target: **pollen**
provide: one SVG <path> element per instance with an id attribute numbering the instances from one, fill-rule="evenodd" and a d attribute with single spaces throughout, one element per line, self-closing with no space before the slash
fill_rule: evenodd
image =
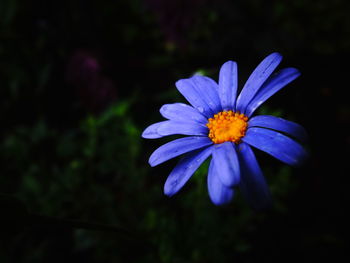
<path id="1" fill-rule="evenodd" d="M 243 114 L 238 112 L 234 112 L 230 110 L 231 111 L 223 111 L 215 114 L 213 118 L 209 118 L 206 125 L 209 129 L 209 133 L 208 136 L 215 144 L 219 144 L 224 142 L 229 141 L 233 142 L 237 144 L 240 143 L 241 138 L 244 136 L 248 126 L 247 122 L 249 118 Z"/>

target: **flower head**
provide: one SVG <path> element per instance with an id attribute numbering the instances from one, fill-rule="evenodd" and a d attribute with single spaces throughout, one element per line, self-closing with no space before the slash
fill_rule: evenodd
<path id="1" fill-rule="evenodd" d="M 307 136 L 304 128 L 293 122 L 269 115 L 262 115 L 251 117 L 257 108 L 271 96 L 300 75 L 299 71 L 294 68 L 285 68 L 276 73 L 272 74 L 281 61 L 282 57 L 279 53 L 272 53 L 261 62 L 249 77 L 237 98 L 237 64 L 231 60 L 223 64 L 220 71 L 218 84 L 210 78 L 203 76 L 195 76 L 177 81 L 176 87 L 192 106 L 181 103 L 167 104 L 161 107 L 160 112 L 167 120 L 152 125 L 144 130 L 142 137 L 152 139 L 177 134 L 189 136 L 171 141 L 155 150 L 149 160 L 150 166 L 155 166 L 179 155 L 186 154 L 175 167 L 166 180 L 164 187 L 165 194 L 171 196 L 177 193 L 206 159 L 211 157 L 207 178 L 209 195 L 213 203 L 217 205 L 228 203 L 234 195 L 235 187 L 239 186 L 242 192 L 248 201 L 254 208 L 258 209 L 268 206 L 271 200 L 269 190 L 259 165 L 252 150 L 251 146 L 267 153 L 287 164 L 295 166 L 301 164 L 308 154 L 298 142 L 304 142 Z"/>

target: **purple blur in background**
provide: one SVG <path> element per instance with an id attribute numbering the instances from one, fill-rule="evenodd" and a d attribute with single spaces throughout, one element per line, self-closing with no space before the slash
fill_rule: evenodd
<path id="1" fill-rule="evenodd" d="M 116 100 L 117 94 L 115 86 L 111 79 L 105 76 L 102 71 L 102 66 L 96 55 L 91 52 L 83 50 L 77 50 L 72 55 L 67 66 L 66 73 L 66 82 L 74 88 L 82 103 L 88 111 L 99 112 L 106 108 L 111 103 Z"/>

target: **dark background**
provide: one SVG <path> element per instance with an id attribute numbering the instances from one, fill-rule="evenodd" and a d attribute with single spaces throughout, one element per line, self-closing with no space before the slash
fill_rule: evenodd
<path id="1" fill-rule="evenodd" d="M 348 197 L 347 169 L 349 137 L 348 126 L 349 114 L 348 99 L 350 35 L 349 0 L 293 1 L 196 0 L 178 1 L 142 0 L 118 1 L 34 1 L 0 0 L 0 116 L 1 120 L 0 213 L 0 262 L 275 262 L 335 260 L 344 255 L 348 244 L 345 232 Z M 177 160 L 173 160 L 154 168 L 148 166 L 148 157 L 154 149 L 170 139 L 146 140 L 140 138 L 142 130 L 150 124 L 162 120 L 158 110 L 163 103 L 184 101 L 174 86 L 175 81 L 199 71 L 217 80 L 219 68 L 227 60 L 238 61 L 240 87 L 258 63 L 266 56 L 276 50 L 285 56 L 280 67 L 297 67 L 303 75 L 261 106 L 259 114 L 272 114 L 303 124 L 311 138 L 307 146 L 311 157 L 302 168 L 290 168 L 264 153 L 256 152 L 274 198 L 274 206 L 270 211 L 254 212 L 238 193 L 229 206 L 216 207 L 208 199 L 206 183 L 206 163 L 193 177 L 179 194 L 170 199 L 162 194 L 163 183 Z M 126 229 L 130 232 L 109 230 L 94 226 L 88 231 L 82 222 L 97 223 Z M 61 219 L 78 219 L 78 223 L 66 222 Z"/>

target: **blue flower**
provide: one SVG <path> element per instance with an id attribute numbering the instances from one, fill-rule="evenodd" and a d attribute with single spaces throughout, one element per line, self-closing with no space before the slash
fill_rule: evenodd
<path id="1" fill-rule="evenodd" d="M 253 152 L 251 146 L 267 153 L 289 165 L 298 166 L 308 155 L 299 142 L 305 142 L 307 136 L 304 128 L 293 122 L 277 117 L 266 115 L 251 117 L 257 108 L 275 93 L 299 76 L 299 71 L 294 68 L 285 68 L 273 74 L 283 57 L 278 53 L 272 53 L 262 61 L 252 73 L 237 98 L 237 62 L 229 61 L 223 64 L 220 70 L 218 84 L 210 78 L 203 76 L 195 76 L 177 81 L 176 87 L 192 106 L 181 103 L 166 104 L 161 107 L 160 114 L 168 120 L 156 123 L 146 128 L 142 135 L 143 138 L 153 139 L 176 134 L 189 136 L 171 141 L 163 145 L 153 152 L 149 159 L 149 164 L 153 167 L 179 155 L 186 154 L 175 167 L 167 178 L 164 187 L 164 193 L 169 196 L 176 194 L 184 185 L 207 158 L 211 157 L 207 178 L 208 192 L 213 203 L 217 205 L 226 204 L 233 198 L 235 187 L 239 186 L 244 196 L 253 208 L 260 209 L 270 205 L 271 199 L 269 190 L 259 165 Z"/>

